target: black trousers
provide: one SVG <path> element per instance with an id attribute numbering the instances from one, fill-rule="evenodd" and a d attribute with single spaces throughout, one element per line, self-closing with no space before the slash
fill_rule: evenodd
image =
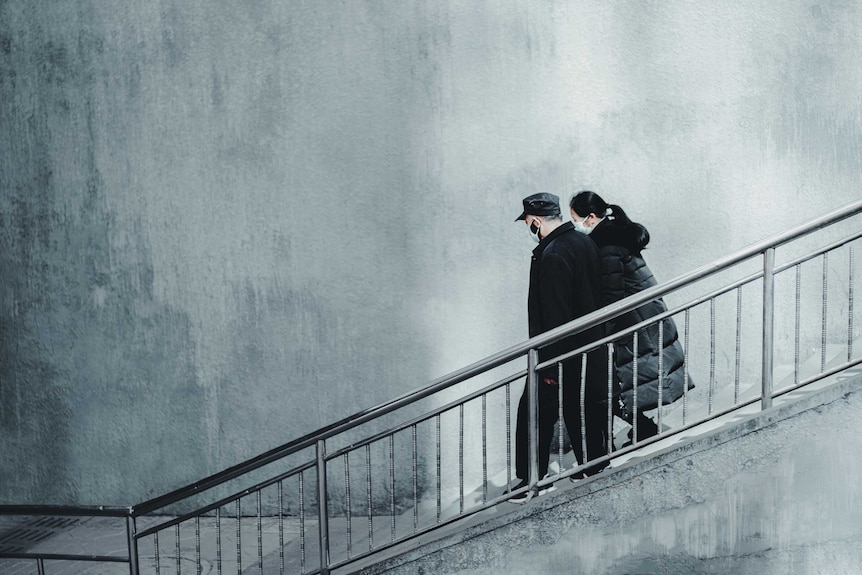
<path id="1" fill-rule="evenodd" d="M 577 460 L 581 463 L 606 455 L 608 451 L 607 422 L 607 353 L 601 349 L 588 355 L 585 384 L 584 419 L 586 430 L 586 461 L 584 457 L 581 429 L 581 357 L 564 362 L 563 383 L 563 417 Z M 542 478 L 547 473 L 550 456 L 550 446 L 559 414 L 558 386 L 546 384 L 543 380 L 544 376 L 540 373 L 538 384 L 538 477 Z M 516 474 L 519 479 L 529 480 L 529 388 L 526 384 L 518 407 L 515 438 L 516 458 Z M 596 472 L 607 465 L 603 463 L 586 472 Z"/>

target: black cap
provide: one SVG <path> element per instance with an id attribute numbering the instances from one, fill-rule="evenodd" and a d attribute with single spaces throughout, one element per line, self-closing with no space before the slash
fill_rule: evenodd
<path id="1" fill-rule="evenodd" d="M 514 221 L 524 220 L 527 215 L 541 216 L 552 215 L 560 215 L 559 197 L 553 194 L 544 192 L 531 195 L 523 199 L 523 213 Z"/>

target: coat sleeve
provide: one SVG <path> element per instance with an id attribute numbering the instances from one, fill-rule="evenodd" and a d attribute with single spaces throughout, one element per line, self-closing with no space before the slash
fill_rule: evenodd
<path id="1" fill-rule="evenodd" d="M 542 259 L 539 286 L 542 305 L 541 309 L 543 332 L 564 324 L 575 318 L 575 303 L 572 299 L 573 287 L 575 283 L 575 271 L 570 262 L 560 255 L 556 254 L 550 254 Z M 544 361 L 570 350 L 571 343 L 564 339 L 539 350 L 539 362 Z M 541 376 L 556 379 L 557 373 L 555 369 L 548 368 Z"/>

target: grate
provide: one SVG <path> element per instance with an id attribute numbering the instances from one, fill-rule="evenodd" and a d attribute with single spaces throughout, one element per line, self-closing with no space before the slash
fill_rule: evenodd
<path id="1" fill-rule="evenodd" d="M 71 528 L 79 523 L 81 519 L 75 518 L 51 517 L 42 517 L 25 522 L 22 526 L 0 531 L 0 553 L 23 553 L 38 543 L 47 539 L 58 532 Z"/>

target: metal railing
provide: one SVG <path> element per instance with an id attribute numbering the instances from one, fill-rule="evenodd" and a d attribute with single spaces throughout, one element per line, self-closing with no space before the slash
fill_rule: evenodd
<path id="1" fill-rule="evenodd" d="M 0 519 L 7 519 L 0 523 L 0 560 L 22 559 L 34 562 L 38 575 L 45 575 L 45 562 L 68 562 L 130 564 L 133 559 L 132 546 L 133 542 L 132 509 L 127 507 L 53 506 L 38 506 L 8 505 L 0 507 Z M 93 546 L 81 551 L 80 545 L 51 544 L 39 548 L 39 544 L 73 528 L 82 520 L 105 520 L 114 524 L 108 527 L 101 525 L 100 531 L 114 531 L 121 541 L 111 541 L 107 544 L 95 542 Z M 117 548 L 123 548 L 125 553 L 117 553 Z M 0 573 L 3 567 L 0 561 Z"/>
<path id="2" fill-rule="evenodd" d="M 276 573 L 326 574 L 484 511 L 520 493 L 535 494 L 564 478 L 573 478 L 585 469 L 758 402 L 767 410 L 776 397 L 862 363 L 854 353 L 855 248 L 862 231 L 843 232 L 838 224 L 862 213 L 862 199 L 516 345 L 434 381 L 424 387 L 358 413 L 180 489 L 120 511 L 109 512 L 125 519 L 125 555 L 90 559 L 128 562 L 131 574 L 200 572 L 206 563 L 215 573 Z M 640 330 L 656 324 L 661 339 L 664 323 L 672 319 L 681 326 L 686 388 L 681 399 L 663 406 L 659 366 L 659 407 L 652 413 L 660 434 L 640 442 L 633 428 L 632 444 L 578 465 L 561 437 L 555 440 L 550 474 L 539 478 L 536 438 L 538 371 L 556 366 L 561 420 L 565 379 L 575 378 L 583 391 L 586 373 L 565 374 L 564 361 L 596 351 L 607 349 L 610 375 L 613 355 L 620 338 L 632 336 L 635 350 Z M 541 363 L 536 350 L 601 324 L 655 300 L 688 299 L 645 321 Z M 526 380 L 531 418 L 530 478 L 526 487 L 506 493 L 513 481 L 512 392 Z M 43 516 L 69 512 L 68 508 L 0 507 L 0 516 Z M 612 413 L 613 377 L 608 375 L 607 435 L 619 438 L 628 428 Z M 0 543 L 0 558 L 34 558 L 44 573 L 44 560 L 73 558 L 4 552 Z M 778 248 L 789 251 L 783 263 L 775 262 Z M 814 268 L 818 281 L 801 281 Z M 183 569 L 182 556 L 195 565 Z M 580 422 L 586 420 L 581 396 Z M 690 373 L 697 387 L 688 389 Z M 820 241 L 813 249 L 805 242 Z"/>

